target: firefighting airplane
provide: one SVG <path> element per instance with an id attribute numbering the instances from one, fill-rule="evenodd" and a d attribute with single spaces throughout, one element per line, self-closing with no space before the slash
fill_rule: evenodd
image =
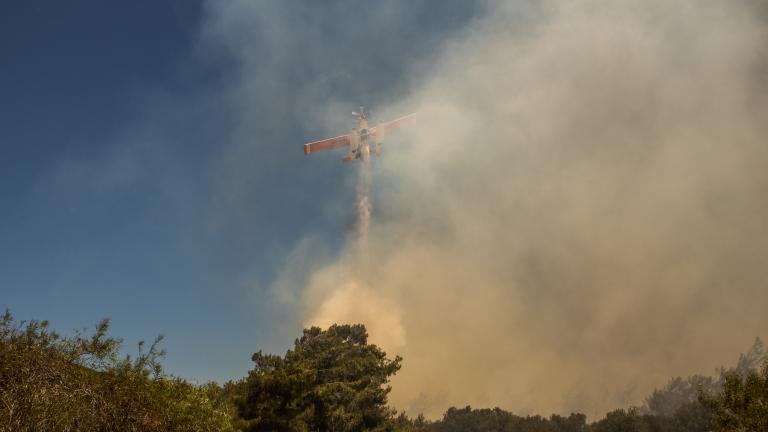
<path id="1" fill-rule="evenodd" d="M 346 147 L 350 150 L 346 155 L 342 157 L 342 161 L 347 162 L 356 159 L 363 161 L 368 160 L 372 154 L 379 155 L 383 141 L 385 135 L 413 121 L 416 115 L 415 113 L 407 115 L 391 121 L 383 123 L 371 128 L 368 127 L 368 112 L 367 114 L 362 106 L 359 111 L 351 114 L 357 118 L 357 127 L 352 130 L 349 134 L 325 139 L 304 144 L 304 154 L 309 154 L 325 150 L 331 150 Z M 374 143 L 374 149 L 370 147 L 371 143 Z"/>

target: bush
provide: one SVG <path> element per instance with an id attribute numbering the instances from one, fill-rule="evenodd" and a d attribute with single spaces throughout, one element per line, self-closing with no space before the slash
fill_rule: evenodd
<path id="1" fill-rule="evenodd" d="M 231 410 L 215 383 L 198 387 L 179 378 L 164 375 L 159 360 L 165 353 L 157 348 L 163 337 L 158 337 L 144 353 L 144 343 L 139 343 L 139 354 L 134 359 L 117 355 L 123 341 L 107 336 L 109 321 L 105 319 L 98 324 L 94 333 L 88 337 L 79 332 L 73 337 L 63 337 L 49 329 L 46 321 L 15 322 L 8 311 L 0 319 L 0 431 L 232 431 Z"/>

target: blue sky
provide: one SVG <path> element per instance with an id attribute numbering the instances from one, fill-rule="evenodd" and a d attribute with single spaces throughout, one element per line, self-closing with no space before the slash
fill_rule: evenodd
<path id="1" fill-rule="evenodd" d="M 347 113 L 360 104 L 376 108 L 405 94 L 408 80 L 448 37 L 461 31 L 483 8 L 468 1 L 397 1 L 364 7 L 357 1 L 231 2 L 155 1 L 52 1 L 6 2 L 0 5 L 0 278 L 1 305 L 21 319 L 48 319 L 60 331 L 93 326 L 101 317 L 112 317 L 114 335 L 124 338 L 129 351 L 139 339 L 150 339 L 160 332 L 166 336 L 168 371 L 197 380 L 237 378 L 250 368 L 250 354 L 259 349 L 284 350 L 301 329 L 293 311 L 274 307 L 266 292 L 298 241 L 309 235 L 325 245 L 329 255 L 339 248 L 352 220 L 350 174 L 333 154 L 304 159 L 300 144 L 329 132 L 326 111 Z M 341 116 L 330 123 L 347 128 L 352 119 Z"/>

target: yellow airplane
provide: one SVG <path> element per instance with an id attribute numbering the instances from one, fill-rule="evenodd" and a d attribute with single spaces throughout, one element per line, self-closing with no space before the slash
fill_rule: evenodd
<path id="1" fill-rule="evenodd" d="M 371 128 L 368 127 L 368 112 L 367 114 L 362 106 L 359 112 L 354 112 L 351 114 L 357 118 L 357 127 L 352 130 L 349 134 L 325 139 L 304 144 L 304 153 L 308 155 L 319 151 L 330 150 L 346 147 L 350 150 L 346 155 L 342 157 L 342 161 L 347 162 L 355 159 L 366 160 L 370 158 L 371 154 L 380 155 L 383 140 L 385 135 L 413 121 L 416 115 L 415 113 L 410 114 L 391 121 L 383 123 Z M 375 146 L 371 150 L 371 144 Z"/>

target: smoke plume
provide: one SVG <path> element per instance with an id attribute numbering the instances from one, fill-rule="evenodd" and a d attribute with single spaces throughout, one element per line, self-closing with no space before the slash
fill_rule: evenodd
<path id="1" fill-rule="evenodd" d="M 309 324 L 360 320 L 370 327 L 371 341 L 404 358 L 402 371 L 394 378 L 391 400 L 396 407 L 434 417 L 451 405 L 498 406 L 519 413 L 584 412 L 593 417 L 614 408 L 637 403 L 671 376 L 710 372 L 727 363 L 768 327 L 768 281 L 766 221 L 768 217 L 766 27 L 754 2 L 587 0 L 578 2 L 547 1 L 526 9 L 508 2 L 490 3 L 489 14 L 445 45 L 439 58 L 429 66 L 415 65 L 411 99 L 381 111 L 380 120 L 419 109 L 418 126 L 385 145 L 383 157 L 374 160 L 373 178 L 389 185 L 377 197 L 369 232 L 367 185 L 358 196 L 360 236 L 350 242 L 340 261 L 364 244 L 370 259 L 364 282 L 330 265 L 310 275 L 301 301 Z"/>

